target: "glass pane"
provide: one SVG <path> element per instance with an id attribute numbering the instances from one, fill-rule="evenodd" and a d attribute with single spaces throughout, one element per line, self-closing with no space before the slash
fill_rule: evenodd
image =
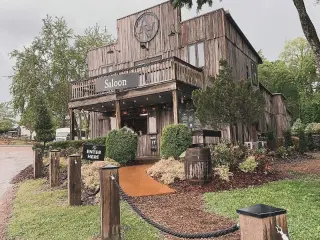
<path id="1" fill-rule="evenodd" d="M 112 130 L 116 129 L 116 118 L 114 117 L 110 117 L 111 129 Z"/>
<path id="2" fill-rule="evenodd" d="M 189 51 L 189 63 L 192 65 L 196 66 L 196 56 L 195 49 L 195 45 L 190 45 L 188 49 Z"/>
<path id="3" fill-rule="evenodd" d="M 148 123 L 149 127 L 149 133 L 155 133 L 157 132 L 156 121 L 156 117 L 154 116 L 149 116 L 149 125 Z"/>
<path id="4" fill-rule="evenodd" d="M 199 43 L 198 46 L 198 66 L 196 67 L 204 67 L 205 63 L 204 48 L 204 43 Z"/>

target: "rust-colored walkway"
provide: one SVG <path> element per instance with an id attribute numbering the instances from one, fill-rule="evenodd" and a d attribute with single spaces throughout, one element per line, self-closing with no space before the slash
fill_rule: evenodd
<path id="1" fill-rule="evenodd" d="M 132 166 L 120 168 L 119 171 L 120 184 L 125 193 L 126 193 L 130 196 L 136 197 L 141 196 L 147 196 L 164 194 L 176 192 L 170 188 L 166 185 L 160 183 L 154 180 L 154 179 L 147 175 L 146 170 L 153 165 L 138 165 L 136 166 Z"/>

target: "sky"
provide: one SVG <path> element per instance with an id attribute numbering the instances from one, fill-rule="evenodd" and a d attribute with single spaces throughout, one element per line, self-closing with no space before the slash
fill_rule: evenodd
<path id="1" fill-rule="evenodd" d="M 120 18 L 133 13 L 163 2 L 165 0 L 55 0 L 0 0 L 0 94 L 0 102 L 11 101 L 10 89 L 11 79 L 6 76 L 11 76 L 13 73 L 12 67 L 15 61 L 10 59 L 8 55 L 13 49 L 23 49 L 23 46 L 30 44 L 35 36 L 39 35 L 42 25 L 42 20 L 47 14 L 51 16 L 64 17 L 69 25 L 77 34 L 81 34 L 88 27 L 93 26 L 97 23 L 101 26 L 105 26 L 112 35 L 116 38 L 116 19 Z M 284 46 L 285 41 L 290 40 L 303 35 L 297 12 L 293 4 L 293 0 L 223 0 L 222 2 L 216 0 L 212 7 L 204 6 L 199 15 L 222 7 L 229 11 L 239 26 L 257 51 L 261 49 L 266 57 L 270 60 L 277 59 Z M 320 35 L 320 5 L 315 5 L 315 0 L 305 0 L 307 10 L 317 30 Z M 182 16 L 183 20 L 197 16 L 196 7 L 192 9 L 182 9 Z"/>

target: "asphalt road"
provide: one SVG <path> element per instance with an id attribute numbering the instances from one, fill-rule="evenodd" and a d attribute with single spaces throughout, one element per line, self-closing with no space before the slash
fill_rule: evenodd
<path id="1" fill-rule="evenodd" d="M 10 186 L 10 182 L 13 177 L 22 170 L 31 164 L 32 164 L 33 160 L 33 152 L 31 146 L 29 147 L 20 147 L 16 146 L 18 147 L 0 147 L 0 201 L 6 191 Z"/>

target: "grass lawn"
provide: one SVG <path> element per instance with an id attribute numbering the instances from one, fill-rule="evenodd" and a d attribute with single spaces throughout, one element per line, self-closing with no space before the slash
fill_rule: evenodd
<path id="1" fill-rule="evenodd" d="M 49 186 L 45 184 L 45 180 L 29 180 L 21 183 L 14 203 L 13 216 L 8 228 L 8 239 L 41 240 L 88 240 L 98 236 L 100 231 L 100 206 L 91 206 L 71 207 L 67 206 L 67 190 L 55 190 L 51 191 Z M 123 232 L 125 239 L 140 240 L 155 240 L 161 239 L 159 233 L 142 220 L 136 215 L 132 211 L 128 205 L 122 203 L 121 208 L 121 224 L 123 227 Z"/>
<path id="2" fill-rule="evenodd" d="M 300 179 L 290 180 L 286 180 L 277 182 L 269 183 L 261 187 L 256 187 L 231 191 L 227 191 L 218 193 L 208 193 L 204 196 L 207 210 L 225 216 L 235 219 L 239 219 L 235 209 L 252 206 L 251 205 L 262 203 L 286 209 L 288 216 L 288 223 L 290 240 L 320 239 L 320 177 L 305 177 Z"/>

